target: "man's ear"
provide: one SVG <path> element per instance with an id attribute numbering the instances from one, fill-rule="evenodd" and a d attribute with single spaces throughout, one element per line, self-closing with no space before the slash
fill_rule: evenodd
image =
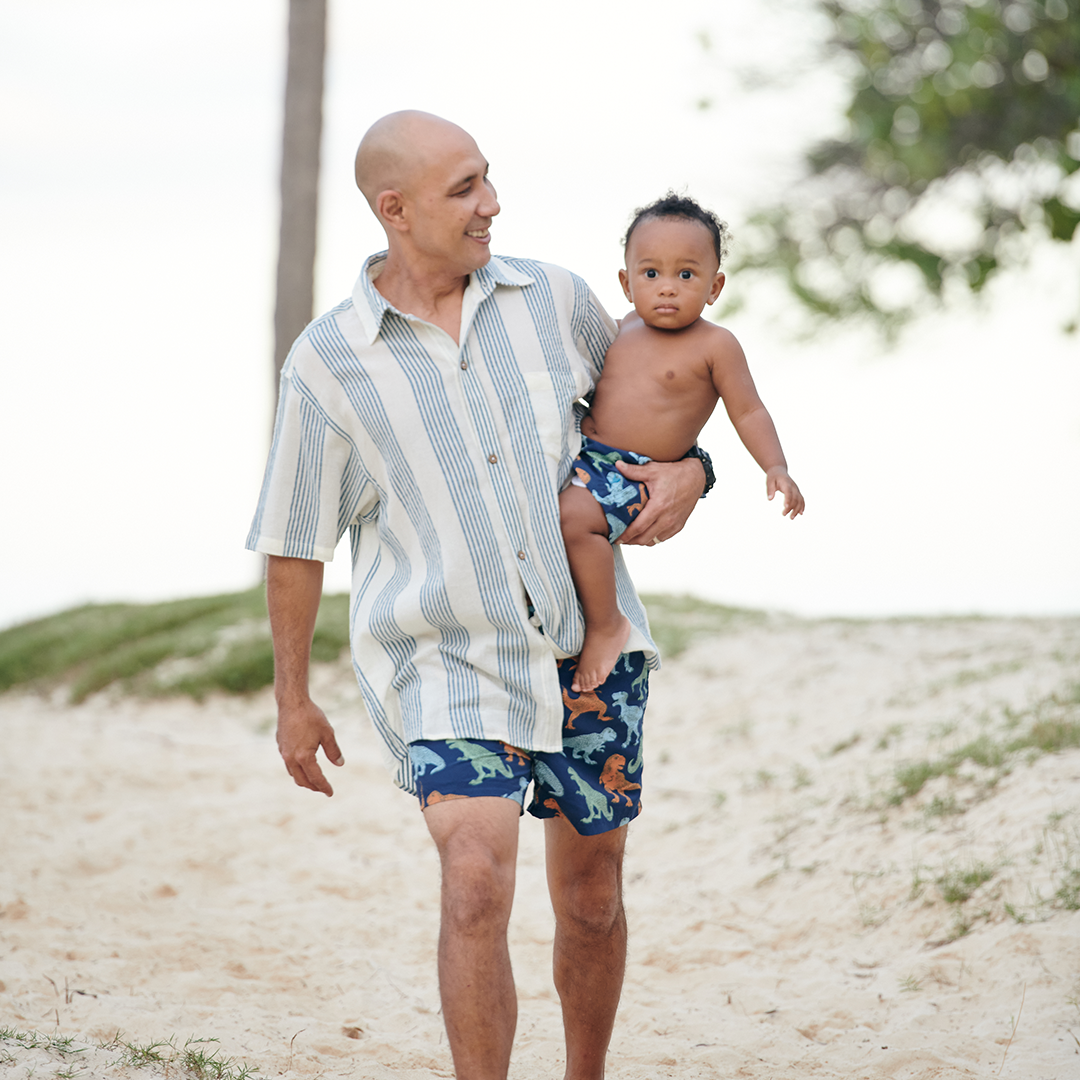
<path id="1" fill-rule="evenodd" d="M 627 272 L 624 268 L 618 271 L 619 280 L 624 292 L 625 298 L 633 304 L 633 300 L 629 285 L 629 280 Z"/>
<path id="2" fill-rule="evenodd" d="M 386 227 L 401 231 L 407 231 L 408 227 L 405 199 L 400 191 L 389 189 L 379 193 L 375 200 L 375 209 L 377 214 Z"/>
<path id="3" fill-rule="evenodd" d="M 721 272 L 717 272 L 711 286 L 707 304 L 712 305 L 719 296 L 723 288 L 726 281 L 726 275 Z"/>

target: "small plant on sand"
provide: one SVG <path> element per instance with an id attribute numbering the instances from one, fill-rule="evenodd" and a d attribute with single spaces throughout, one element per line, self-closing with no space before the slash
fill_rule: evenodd
<path id="1" fill-rule="evenodd" d="M 899 985 L 902 992 L 911 993 L 922 991 L 922 985 L 912 973 L 899 980 Z"/>
<path id="2" fill-rule="evenodd" d="M 964 904 L 980 886 L 993 878 L 995 870 L 987 864 L 976 861 L 966 867 L 948 867 L 935 881 L 943 900 L 949 904 Z"/>
<path id="3" fill-rule="evenodd" d="M 211 1044 L 218 1043 L 217 1039 L 189 1037 L 181 1048 L 172 1040 L 152 1042 L 142 1045 L 124 1040 L 119 1031 L 110 1042 L 101 1044 L 101 1049 L 118 1052 L 120 1064 L 135 1068 L 162 1066 L 166 1075 L 175 1074 L 189 1080 L 249 1080 L 258 1071 L 258 1067 L 235 1062 L 221 1055 L 219 1050 L 210 1048 Z"/>

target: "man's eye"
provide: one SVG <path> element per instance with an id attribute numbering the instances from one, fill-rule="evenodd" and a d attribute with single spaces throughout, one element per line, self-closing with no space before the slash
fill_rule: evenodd
<path id="1" fill-rule="evenodd" d="M 692 277 L 692 272 L 688 270 L 684 270 L 680 272 L 680 278 L 684 280 L 690 280 Z"/>
<path id="2" fill-rule="evenodd" d="M 657 271 L 654 269 L 649 269 L 645 271 L 645 277 L 649 279 L 654 279 L 657 275 Z"/>

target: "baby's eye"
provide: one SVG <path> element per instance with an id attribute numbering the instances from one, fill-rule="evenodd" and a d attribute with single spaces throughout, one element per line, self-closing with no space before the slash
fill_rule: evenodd
<path id="1" fill-rule="evenodd" d="M 682 280 L 690 280 L 693 276 L 691 271 L 687 270 L 682 270 L 679 275 Z"/>
<path id="2" fill-rule="evenodd" d="M 657 271 L 654 269 L 649 269 L 645 271 L 645 277 L 649 279 L 654 279 L 657 275 Z"/>

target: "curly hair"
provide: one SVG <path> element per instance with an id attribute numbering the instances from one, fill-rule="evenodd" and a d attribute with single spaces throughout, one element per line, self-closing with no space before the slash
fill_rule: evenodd
<path id="1" fill-rule="evenodd" d="M 674 217 L 698 222 L 705 226 L 711 234 L 718 262 L 721 267 L 728 252 L 730 237 L 730 230 L 727 224 L 712 212 L 702 207 L 696 200 L 669 190 L 663 197 L 646 206 L 637 209 L 623 239 L 623 245 L 627 245 L 636 227 L 645 220 Z"/>

